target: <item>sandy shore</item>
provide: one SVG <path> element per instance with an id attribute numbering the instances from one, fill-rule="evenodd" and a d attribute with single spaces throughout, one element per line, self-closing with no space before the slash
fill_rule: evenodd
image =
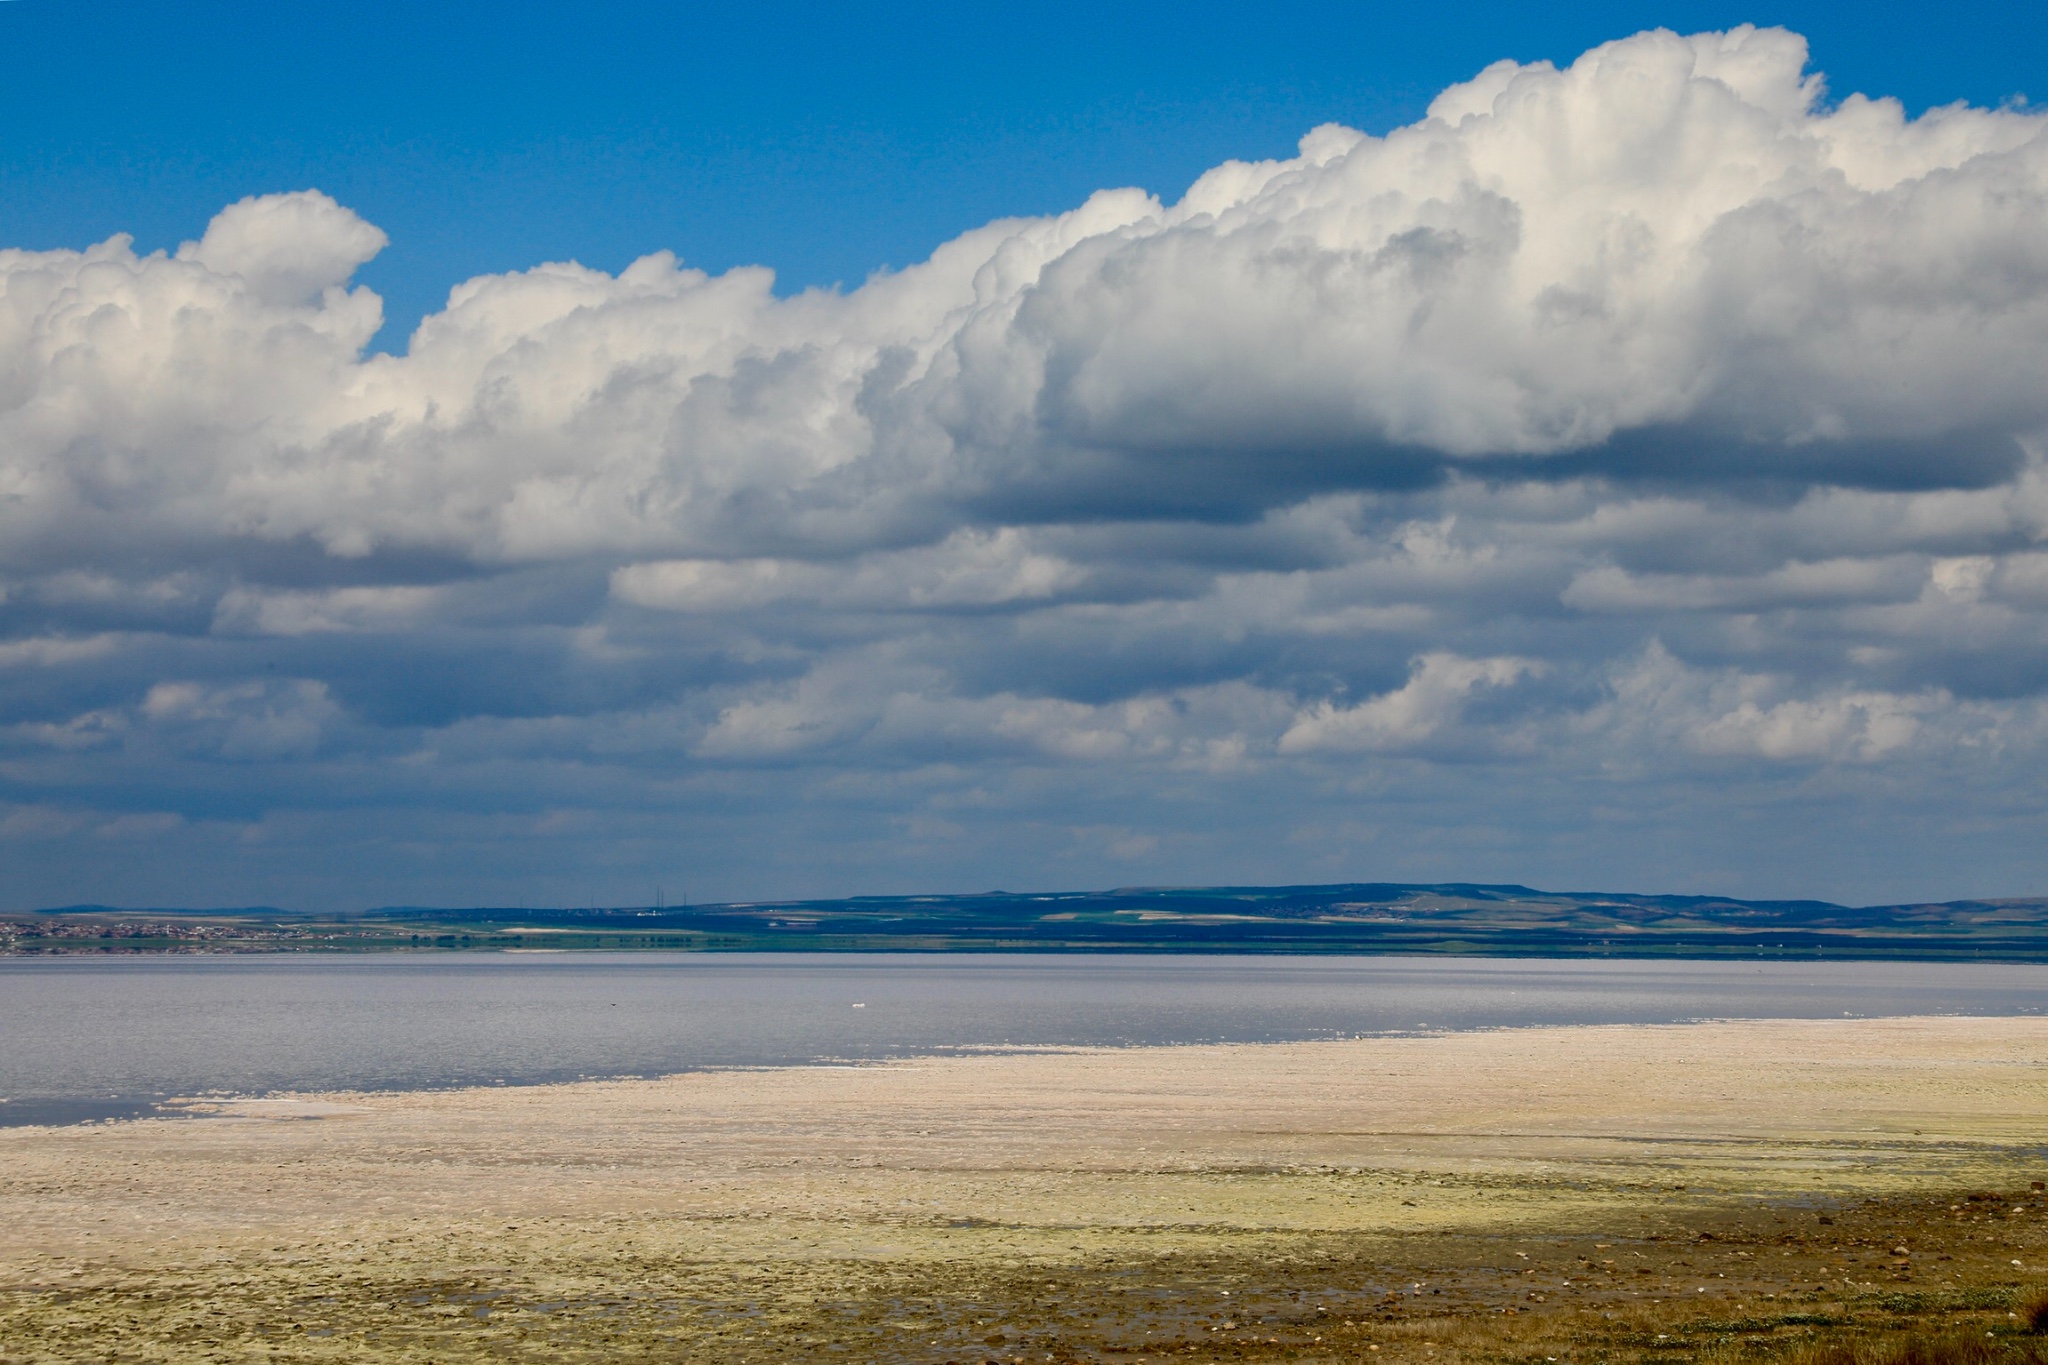
<path id="1" fill-rule="evenodd" d="M 206 1107 L 210 1117 L 0 1132 L 0 1359 L 219 1358 L 609 1358 L 627 1349 L 665 1359 L 1012 1359 L 1002 1320 L 1036 1276 L 1115 1272 L 1157 1288 L 1195 1271 L 1220 1285 L 1247 1267 L 1400 1261 L 1421 1244 L 1505 1247 L 1519 1238 L 1601 1236 L 1666 1242 L 1710 1220 L 2028 1184 L 2048 1174 L 2048 1020 L 1935 1018 L 1540 1029 L 1298 1044 L 1000 1053 L 855 1067 L 701 1073 L 658 1080 L 428 1093 L 308 1096 Z M 2025 1212 L 1995 1224 L 1972 1276 L 2038 1255 Z M 963 1306 L 949 1316 L 917 1296 L 944 1283 Z M 1111 1350 L 1068 1333 L 1049 1356 Z M 1163 1345 L 1131 1310 L 1132 1350 Z M 1337 1351 L 1331 1340 L 1272 1345 Z M 1945 1282 L 1964 1285 L 1965 1254 Z"/>

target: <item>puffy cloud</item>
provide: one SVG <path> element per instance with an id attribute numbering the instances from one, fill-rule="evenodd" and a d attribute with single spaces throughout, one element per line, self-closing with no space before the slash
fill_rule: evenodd
<path id="1" fill-rule="evenodd" d="M 1566 65 L 1496 63 L 1384 137 L 1325 125 L 1287 159 L 1218 165 L 1173 200 L 1114 188 L 1061 215 L 991 222 L 855 289 L 780 296 L 764 268 L 710 275 L 657 251 L 614 276 L 565 262 L 463 282 L 396 355 L 365 355 L 382 305 L 352 274 L 386 244 L 382 231 L 316 191 L 244 199 L 177 251 L 138 255 L 124 236 L 78 251 L 0 251 L 0 801 L 49 854 L 29 899 L 117 898 L 76 882 L 93 830 L 176 830 L 161 846 L 282 850 L 269 884 L 221 890 L 224 900 L 410 898 L 506 872 L 499 895 L 560 896 L 520 851 L 539 820 L 577 875 L 628 878 L 682 855 L 730 894 L 1003 880 L 1434 875 L 1609 881 L 1644 841 L 1560 833 L 1661 810 L 1669 843 L 1646 872 L 1740 890 L 1876 895 L 1879 863 L 1920 893 L 2028 888 L 2048 647 L 2048 115 L 1829 96 L 1796 34 L 1745 27 L 1720 34 L 1640 33 Z M 1823 796 L 1883 840 L 1881 852 L 1784 862 L 1797 884 L 1743 882 L 1753 811 Z M 1956 886 L 1919 816 L 1933 790 L 1980 839 L 1984 885 Z M 1341 828 L 1355 843 L 1304 872 L 1290 854 Z"/>
<path id="2" fill-rule="evenodd" d="M 267 304 L 294 305 L 321 298 L 328 289 L 343 289 L 357 268 L 377 255 L 388 242 L 386 235 L 321 193 L 310 191 L 247 198 L 217 214 L 201 240 L 181 246 L 175 259 L 196 263 L 215 276 L 236 278 L 252 298 Z"/>
<path id="3" fill-rule="evenodd" d="M 638 563 L 613 572 L 612 594 L 626 603 L 668 611 L 703 612 L 747 610 L 774 603 L 799 601 L 838 609 L 937 610 L 1035 603 L 1071 594 L 1088 579 L 1086 570 L 1055 555 L 1033 549 L 1020 529 L 1008 526 L 995 531 L 964 530 L 933 547 L 869 554 L 850 564 L 814 564 L 797 560 L 758 558 L 736 560 L 692 559 Z"/>
<path id="4" fill-rule="evenodd" d="M 1885 693 L 1849 692 L 1808 700 L 1782 702 L 1765 710 L 1746 700 L 1735 710 L 1716 718 L 1699 732 L 1695 741 L 1704 753 L 1756 754 L 1768 758 L 1810 758 L 1845 756 L 1868 761 L 1909 744 L 1919 728 L 1915 712 L 1939 703 L 1940 697 L 1921 701 Z"/>
<path id="5" fill-rule="evenodd" d="M 50 666 L 95 659 L 105 656 L 119 647 L 119 639 L 114 635 L 103 633 L 87 637 L 34 637 L 10 640 L 0 644 L 0 668 Z"/>
<path id="6" fill-rule="evenodd" d="M 141 718 L 156 730 L 173 736 L 180 748 L 198 757 L 237 760 L 271 760 L 309 757 L 317 750 L 325 729 L 340 718 L 323 682 L 301 680 L 289 683 L 246 682 L 227 687 L 188 682 L 160 682 L 149 688 L 138 709 Z"/>
<path id="7" fill-rule="evenodd" d="M 1321 127 L 1291 160 L 1218 166 L 1170 206 L 1133 191 L 1106 192 L 1065 216 L 991 224 L 855 291 L 776 298 L 765 270 L 708 276 L 656 253 L 614 277 L 567 264 L 467 282 L 396 357 L 358 354 L 379 320 L 375 297 L 345 283 L 384 235 L 316 192 L 243 200 L 176 254 L 136 257 L 120 237 L 91 250 L 0 255 L 0 378 L 11 524 L 42 545 L 114 520 L 155 540 L 311 539 L 338 555 L 421 547 L 489 563 L 651 551 L 669 558 L 831 553 L 943 538 L 966 511 L 1044 521 L 1099 514 L 1241 516 L 1321 488 L 1418 486 L 1470 461 L 1569 456 L 1682 479 L 1969 482 L 2011 473 L 2020 436 L 2048 419 L 2036 359 L 2048 335 L 2048 144 L 2039 115 L 1955 107 L 1908 122 L 1895 103 L 1854 97 L 1829 107 L 1795 34 L 1743 29 L 1691 38 L 1651 33 L 1596 49 L 1566 69 L 1500 63 L 1439 97 L 1426 120 L 1383 137 Z"/>
<path id="8" fill-rule="evenodd" d="M 1801 695 L 1795 680 L 1736 669 L 1690 669 L 1654 641 L 1637 660 L 1619 669 L 1611 687 L 1611 701 L 1579 723 L 1678 746 L 1702 756 L 1793 762 L 1870 763 L 1904 749 L 1921 739 L 1921 717 L 1944 717 L 1948 733 L 1935 737 L 1942 748 L 1969 741 L 1961 732 L 1997 724 L 1995 714 L 1985 707 L 1959 708 L 1954 697 L 1935 688 L 1911 695 L 1836 685 Z"/>
<path id="9" fill-rule="evenodd" d="M 406 629 L 428 618 L 444 593 L 430 586 L 347 587 L 310 591 L 270 590 L 241 586 L 231 588 L 219 598 L 214 610 L 214 631 L 221 634 L 247 633 L 277 635 Z"/>
<path id="10" fill-rule="evenodd" d="M 1413 747 L 1433 738 L 1460 717 L 1467 699 L 1478 689 L 1505 687 L 1525 674 L 1541 668 L 1535 661 L 1509 657 L 1466 659 L 1444 651 L 1416 658 L 1408 681 L 1399 688 L 1354 706 L 1342 707 L 1326 699 L 1302 714 L 1279 739 L 1278 748 L 1284 754 L 1326 751 L 1376 751 Z"/>

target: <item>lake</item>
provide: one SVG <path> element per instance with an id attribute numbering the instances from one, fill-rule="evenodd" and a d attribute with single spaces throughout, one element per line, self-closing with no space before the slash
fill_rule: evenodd
<path id="1" fill-rule="evenodd" d="M 0 1126 L 143 1115 L 166 1097 L 334 1089 L 410 1089 L 664 1074 L 709 1067 L 790 1065 L 1020 1045 L 1124 1045 L 1293 1040 L 1549 1024 L 1662 1023 L 1697 1019 L 2037 1013 L 2048 1003 L 2048 965 L 1938 963 L 1562 960 L 1381 957 L 535 953 L 523 954 L 0 959 Z"/>

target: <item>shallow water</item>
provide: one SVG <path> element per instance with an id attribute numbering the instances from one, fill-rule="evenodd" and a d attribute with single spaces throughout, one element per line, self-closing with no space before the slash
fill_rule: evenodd
<path id="1" fill-rule="evenodd" d="M 710 1067 L 862 1059 L 1006 1045 L 1115 1045 L 1318 1039 L 1376 1033 L 1552 1024 L 1681 1022 L 1689 1019 L 2036 1013 L 2048 1005 L 2048 966 L 1999 964 L 1704 962 L 1381 957 L 728 954 L 309 956 L 0 959 L 0 1125 L 80 1121 L 146 1113 L 163 1097 L 301 1089 L 406 1089 L 666 1073 Z"/>

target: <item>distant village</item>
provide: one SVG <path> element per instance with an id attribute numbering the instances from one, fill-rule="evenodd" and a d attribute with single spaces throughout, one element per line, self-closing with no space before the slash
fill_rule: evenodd
<path id="1" fill-rule="evenodd" d="M 165 918 L 146 919 L 50 918 L 0 920 L 0 955 L 31 955 L 40 953 L 123 952 L 190 952 L 277 951 L 296 946 L 293 941 L 315 937 L 309 930 L 292 926 Z"/>

